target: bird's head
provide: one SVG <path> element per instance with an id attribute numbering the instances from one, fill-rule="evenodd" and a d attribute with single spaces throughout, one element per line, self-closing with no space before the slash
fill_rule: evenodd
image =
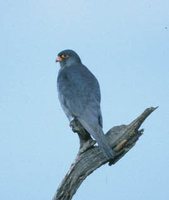
<path id="1" fill-rule="evenodd" d="M 71 50 L 64 50 L 60 52 L 57 57 L 56 62 L 59 62 L 61 67 L 66 67 L 72 65 L 72 64 L 81 63 L 80 57 L 78 55 L 75 51 Z"/>

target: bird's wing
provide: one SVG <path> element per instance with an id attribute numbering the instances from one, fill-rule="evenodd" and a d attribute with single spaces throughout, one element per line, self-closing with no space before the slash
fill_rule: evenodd
<path id="1" fill-rule="evenodd" d="M 66 106 L 72 115 L 78 116 L 82 115 L 84 111 L 87 107 L 91 107 L 90 103 L 91 104 L 95 105 L 95 109 L 100 112 L 95 116 L 99 117 L 101 115 L 100 108 L 100 90 L 99 85 L 97 80 L 94 76 L 85 66 L 81 65 L 75 66 L 68 67 L 60 72 L 58 78 L 57 82 L 60 101 L 61 101 L 63 105 L 61 106 Z"/>

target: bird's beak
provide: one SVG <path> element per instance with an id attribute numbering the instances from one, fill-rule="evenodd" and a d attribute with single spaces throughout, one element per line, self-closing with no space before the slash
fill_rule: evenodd
<path id="1" fill-rule="evenodd" d="M 56 59 L 56 62 L 61 62 L 63 60 L 59 55 Z"/>

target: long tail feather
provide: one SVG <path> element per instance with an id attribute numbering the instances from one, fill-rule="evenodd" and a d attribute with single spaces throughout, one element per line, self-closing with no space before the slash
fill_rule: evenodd
<path id="1" fill-rule="evenodd" d="M 113 150 L 111 148 L 108 143 L 104 134 L 101 127 L 98 124 L 98 127 L 94 128 L 93 128 L 89 125 L 88 124 L 86 121 L 80 118 L 78 118 L 78 119 L 82 125 L 91 135 L 96 141 L 101 149 L 103 150 L 103 152 L 107 158 L 111 160 L 113 158 L 114 154 Z"/>

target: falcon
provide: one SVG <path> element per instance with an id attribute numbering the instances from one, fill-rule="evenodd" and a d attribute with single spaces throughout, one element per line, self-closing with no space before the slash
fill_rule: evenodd
<path id="1" fill-rule="evenodd" d="M 70 122 L 75 119 L 78 120 L 83 127 L 96 141 L 101 149 L 108 160 L 112 160 L 114 153 L 109 144 L 103 132 L 102 127 L 103 126 L 102 121 L 102 117 L 100 105 L 101 97 L 99 84 L 95 76 L 91 73 L 87 67 L 83 65 L 80 58 L 76 52 L 72 50 L 64 50 L 59 53 L 57 57 L 56 62 L 60 62 L 60 68 L 57 79 L 57 86 L 60 103 L 64 111 Z"/>

